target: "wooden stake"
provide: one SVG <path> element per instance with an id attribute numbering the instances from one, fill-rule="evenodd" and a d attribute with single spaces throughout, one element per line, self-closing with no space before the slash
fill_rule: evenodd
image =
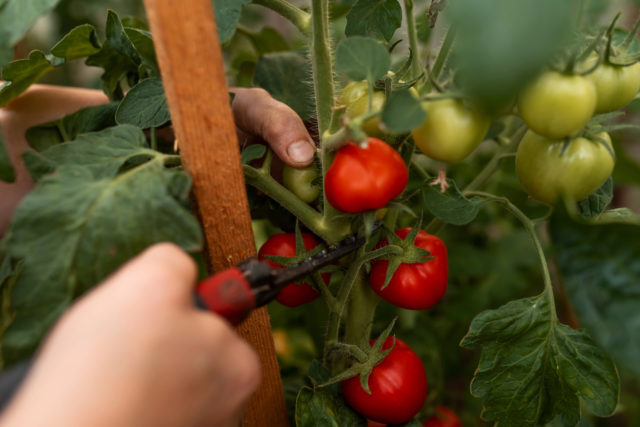
<path id="1" fill-rule="evenodd" d="M 144 0 L 153 37 L 175 133 L 178 138 L 184 167 L 193 179 L 193 190 L 198 205 L 212 267 L 216 271 L 234 265 L 240 261 L 256 254 L 238 146 L 211 0 Z M 281 380 L 273 343 L 269 318 L 265 307 L 255 311 L 237 330 L 257 350 L 262 366 L 262 383 L 248 404 L 243 421 L 243 426 L 268 426 L 279 427 L 288 425 Z"/>

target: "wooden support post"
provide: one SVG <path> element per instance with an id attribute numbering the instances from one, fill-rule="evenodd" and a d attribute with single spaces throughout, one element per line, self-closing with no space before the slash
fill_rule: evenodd
<path id="1" fill-rule="evenodd" d="M 193 191 L 198 204 L 212 266 L 215 271 L 228 267 L 256 254 L 238 146 L 211 0 L 144 0 L 153 37 L 175 133 L 178 139 L 184 166 L 193 179 Z M 262 383 L 250 401 L 243 420 L 244 426 L 270 426 L 279 427 L 288 425 L 281 380 L 271 333 L 270 321 L 265 307 L 255 311 L 237 330 L 257 350 L 262 366 Z"/>

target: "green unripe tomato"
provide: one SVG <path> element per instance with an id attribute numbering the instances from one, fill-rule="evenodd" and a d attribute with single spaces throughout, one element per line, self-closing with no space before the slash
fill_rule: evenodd
<path id="1" fill-rule="evenodd" d="M 320 193 L 320 186 L 312 183 L 318 176 L 317 168 L 313 165 L 305 168 L 300 169 L 285 165 L 283 168 L 282 176 L 283 184 L 299 198 L 306 203 L 310 203 L 316 200 Z"/>
<path id="2" fill-rule="evenodd" d="M 632 65 L 623 67 L 602 63 L 591 73 L 586 76 L 595 86 L 597 95 L 596 113 L 603 113 L 615 111 L 627 105 L 633 99 L 640 89 L 640 63 L 636 63 Z"/>
<path id="3" fill-rule="evenodd" d="M 519 95 L 518 102 L 518 108 L 522 118 L 530 129 L 539 134 L 554 139 L 558 139 L 573 135 L 584 127 L 594 113 L 596 105 L 596 88 L 590 80 L 583 76 L 562 74 L 554 71 L 547 71 L 542 74 Z"/>
<path id="4" fill-rule="evenodd" d="M 342 91 L 338 100 L 339 104 L 346 105 L 346 115 L 351 119 L 364 115 L 369 111 L 368 82 L 366 81 L 350 82 Z M 380 137 L 385 134 L 380 128 L 380 114 L 367 120 L 362 124 L 362 130 L 369 136 Z M 374 91 L 372 98 L 372 112 L 383 108 L 386 98 L 384 92 L 380 91 Z"/>
<path id="5" fill-rule="evenodd" d="M 579 137 L 571 139 L 563 154 L 564 140 L 554 140 L 537 134 L 529 130 L 525 135 L 518 148 L 516 156 L 516 170 L 519 180 L 526 191 L 534 198 L 548 204 L 553 204 L 561 194 L 574 201 L 582 200 L 602 185 L 612 173 L 614 166 L 614 160 L 611 154 L 600 141 Z M 601 132 L 597 136 L 606 142 L 610 149 L 613 150 L 610 137 L 606 132 Z"/>
<path id="6" fill-rule="evenodd" d="M 420 126 L 412 131 L 412 135 L 416 144 L 421 151 L 429 157 L 440 161 L 453 163 L 462 161 L 481 143 L 490 126 L 490 120 L 481 112 L 459 100 L 451 99 L 442 99 L 422 102 L 422 106 L 426 113 L 426 119 Z"/>

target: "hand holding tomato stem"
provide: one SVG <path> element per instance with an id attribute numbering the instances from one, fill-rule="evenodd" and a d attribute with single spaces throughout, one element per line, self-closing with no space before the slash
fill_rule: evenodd
<path id="1" fill-rule="evenodd" d="M 315 144 L 299 116 L 287 105 L 274 99 L 263 89 L 232 88 L 231 92 L 235 94 L 232 106 L 235 121 L 239 131 L 240 143 L 244 144 L 256 137 L 261 138 L 269 144 L 279 158 L 289 165 L 300 168 L 311 164 L 316 149 Z"/>
<path id="2" fill-rule="evenodd" d="M 3 427 L 32 425 L 63 426 L 81 425 L 100 426 L 174 426 L 197 425 L 237 426 L 243 404 L 258 384 L 260 375 L 257 357 L 251 348 L 235 334 L 226 322 L 213 314 L 197 310 L 193 305 L 193 287 L 196 277 L 196 265 L 180 250 L 171 244 L 160 244 L 149 249 L 129 263 L 84 297 L 63 316 L 46 341 L 26 381 L 6 411 L 0 423 Z"/>

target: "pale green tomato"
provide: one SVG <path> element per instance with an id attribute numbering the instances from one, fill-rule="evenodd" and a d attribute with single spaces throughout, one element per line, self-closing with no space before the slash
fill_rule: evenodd
<path id="1" fill-rule="evenodd" d="M 583 76 L 562 74 L 554 71 L 547 71 L 542 74 L 519 95 L 518 102 L 518 109 L 522 118 L 530 129 L 539 134 L 554 139 L 558 139 L 573 135 L 584 127 L 594 113 L 596 104 L 596 88 L 590 80 Z"/>
<path id="2" fill-rule="evenodd" d="M 610 152 L 600 141 L 579 137 L 571 139 L 563 154 L 564 140 L 553 140 L 537 134 L 529 130 L 521 141 L 516 154 L 516 170 L 519 180 L 526 191 L 534 198 L 548 204 L 552 204 L 562 195 L 574 201 L 582 200 L 602 185 L 612 173 L 614 166 L 614 160 Z M 606 132 L 602 132 L 597 135 L 613 150 L 610 137 Z"/>
<path id="3" fill-rule="evenodd" d="M 603 113 L 615 111 L 627 105 L 633 99 L 640 89 L 640 62 L 633 65 L 622 67 L 604 63 L 598 66 L 593 72 L 586 76 L 595 86 L 597 94 L 596 113 Z"/>
<path id="4" fill-rule="evenodd" d="M 305 168 L 300 169 L 285 165 L 283 168 L 282 176 L 283 184 L 299 198 L 306 203 L 310 203 L 316 200 L 320 193 L 320 186 L 312 183 L 318 176 L 317 168 L 313 165 Z"/>
<path id="5" fill-rule="evenodd" d="M 433 159 L 445 162 L 453 163 L 462 161 L 481 143 L 489 128 L 490 124 L 490 119 L 476 109 L 466 105 L 462 101 L 453 99 L 442 99 L 422 102 L 422 106 L 426 113 L 426 119 L 420 126 L 412 131 L 412 135 L 417 146 L 424 154 Z"/>
<path id="6" fill-rule="evenodd" d="M 350 82 L 343 90 L 338 100 L 339 104 L 346 105 L 346 115 L 351 119 L 364 115 L 369 111 L 368 81 L 361 81 L 359 82 Z M 365 121 L 362 126 L 362 130 L 369 136 L 380 137 L 385 134 L 380 128 L 380 114 Z M 371 111 L 381 110 L 384 106 L 386 98 L 384 92 L 380 91 L 374 91 L 372 98 L 372 104 Z"/>

